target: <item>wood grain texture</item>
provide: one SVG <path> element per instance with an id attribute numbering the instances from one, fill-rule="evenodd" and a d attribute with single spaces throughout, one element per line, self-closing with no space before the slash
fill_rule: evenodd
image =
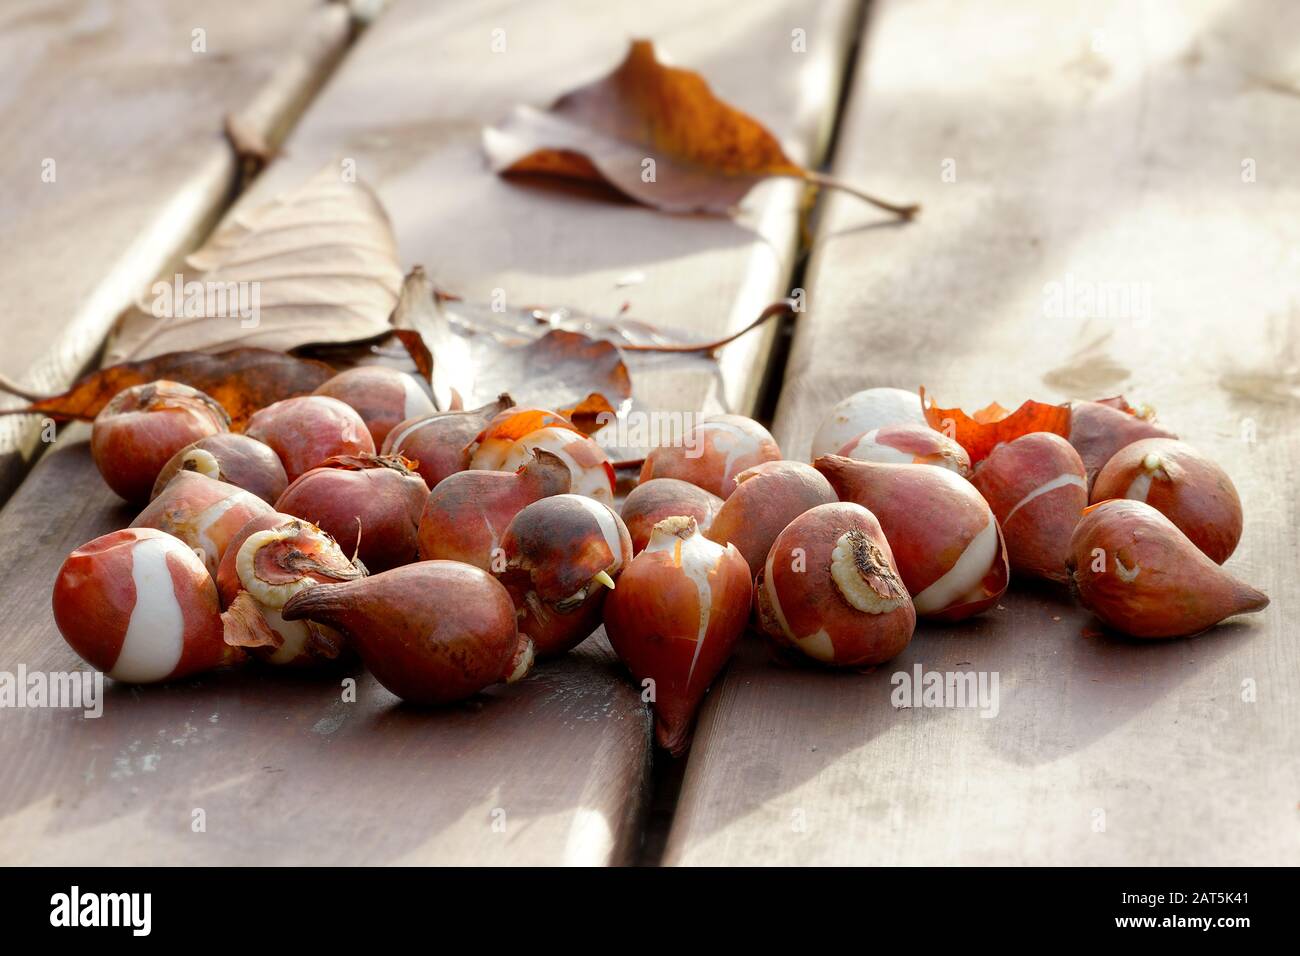
<path id="1" fill-rule="evenodd" d="M 474 5 L 398 1 L 365 37 L 289 142 L 284 159 L 274 164 L 241 202 L 259 203 L 292 188 L 328 162 L 354 161 L 357 174 L 376 188 L 392 217 L 405 267 L 420 262 L 442 287 L 477 302 L 493 302 L 495 289 L 509 306 L 567 306 L 612 318 L 627 303 L 630 316 L 708 340 L 749 323 L 769 302 L 786 295 L 795 251 L 802 184 L 776 180 L 752 190 L 735 218 L 670 215 L 574 187 L 522 184 L 489 173 L 480 134 L 521 103 L 544 107 L 565 91 L 604 75 L 622 60 L 631 37 L 651 37 L 662 58 L 705 75 L 716 94 L 766 123 L 798 162 L 816 156 L 832 116 L 854 5 L 841 0 L 813 5 L 781 0 L 737 4 L 726 0 L 609 3 L 598 0 Z M 651 409 L 748 411 L 754 405 L 773 334 L 769 327 L 722 350 L 721 363 L 672 361 L 637 383 L 638 395 Z M 805 30 L 807 52 L 792 51 L 793 30 Z"/>
<path id="2" fill-rule="evenodd" d="M 347 45 L 349 27 L 346 9 L 305 0 L 274 4 L 193 0 L 160 4 L 142 0 L 83 0 L 53 3 L 42 0 L 19 0 L 0 9 L 0 135 L 6 145 L 0 160 L 0 332 L 5 342 L 0 373 L 38 392 L 57 392 L 65 387 L 92 362 L 115 318 L 203 236 L 230 197 L 238 167 L 223 132 L 223 115 L 238 112 L 248 128 L 274 142 Z M 40 447 L 38 419 L 0 417 L 0 501 L 10 492 Z M 194 30 L 205 30 L 206 51 L 194 52 Z M 16 407 L 21 402 L 4 395 L 0 407 Z"/>
<path id="3" fill-rule="evenodd" d="M 848 200 L 833 199 L 820 225 L 808 282 L 810 310 L 799 325 L 775 431 L 784 448 L 804 456 L 819 420 L 839 397 L 869 385 L 926 386 L 941 404 L 964 406 L 1125 393 L 1158 406 L 1163 421 L 1220 462 L 1235 479 L 1246 511 L 1245 537 L 1226 567 L 1271 594 L 1272 607 L 1192 639 L 1145 643 L 1089 632 L 1097 624 L 1063 593 L 1016 582 L 997 609 L 963 626 L 922 626 L 905 654 L 867 676 L 777 669 L 751 644 L 707 702 L 665 858 L 672 863 L 1295 864 L 1300 858 L 1300 669 L 1292 623 L 1298 595 L 1295 472 L 1300 460 L 1300 369 L 1295 297 L 1300 229 L 1294 158 L 1300 148 L 1300 53 L 1294 4 L 1149 3 L 1045 4 L 1022 0 L 980 6 L 942 0 L 883 0 L 875 7 L 836 159 L 836 172 L 925 203 L 917 222 L 896 228 Z M 891 707 L 891 674 L 926 669 L 996 673 L 1000 684 L 999 712 Z M 1086 303 L 1086 284 L 1104 294 L 1108 284 L 1136 283 L 1134 296 L 1107 309 Z M 957 181 L 941 178 L 950 159 Z"/>
<path id="4" fill-rule="evenodd" d="M 256 669 L 159 688 L 113 688 L 100 720 L 50 710 L 8 714 L 0 759 L 15 770 L 0 789 L 0 859 L 28 862 L 341 863 L 619 863 L 632 858 L 651 756 L 648 712 L 599 633 L 575 652 L 510 688 L 494 690 L 459 708 L 424 712 L 404 708 L 362 673 L 357 704 L 341 704 L 338 677 L 289 677 Z M 398 3 L 364 35 L 245 202 L 256 203 L 295 185 L 330 159 L 352 158 L 390 211 L 406 265 L 422 261 L 446 287 L 484 301 L 501 286 L 511 302 L 563 304 L 613 315 L 625 297 L 635 300 L 634 314 L 710 337 L 744 322 L 785 289 L 796 236 L 798 187 L 775 183 L 752 194 L 739 220 L 667 216 L 624 203 L 506 183 L 488 172 L 479 152 L 479 130 L 519 101 L 541 102 L 617 62 L 630 35 L 650 34 L 681 63 L 704 70 L 721 93 L 771 122 L 799 158 L 812 156 L 833 103 L 849 3 L 829 3 L 806 15 L 797 3 L 763 2 L 739 8 L 718 3 L 491 5 Z M 77 667 L 47 611 L 51 582 L 66 551 L 131 517 L 111 504 L 75 431 L 44 459 L 0 517 L 0 540 L 33 541 L 33 553 L 4 558 L 13 583 L 0 597 L 0 669 Z M 648 371 L 636 381 L 641 399 L 679 409 L 708 403 L 750 409 L 767 346 L 756 339 L 727 349 L 721 371 L 706 362 Z M 790 59 L 790 30 L 809 30 L 809 53 Z M 645 272 L 646 283 L 622 290 L 614 283 L 629 272 Z M 492 29 L 505 29 L 508 53 L 491 54 Z M 190 832 L 194 808 L 207 810 L 207 833 Z"/>

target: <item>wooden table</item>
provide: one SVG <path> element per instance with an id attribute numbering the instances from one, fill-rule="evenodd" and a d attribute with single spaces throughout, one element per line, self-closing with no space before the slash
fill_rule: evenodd
<path id="1" fill-rule="evenodd" d="M 816 422 L 844 394 L 874 384 L 925 385 L 946 404 L 1099 396 L 1124 389 L 1229 468 L 1248 511 L 1244 542 L 1228 566 L 1274 598 L 1265 613 L 1195 639 L 1147 645 L 1084 633 L 1089 621 L 1064 595 L 1019 584 L 989 614 L 958 629 L 923 626 L 906 654 L 869 675 L 777 668 L 751 638 L 707 702 L 685 767 L 652 752 L 647 713 L 600 633 L 567 658 L 456 709 L 412 711 L 360 672 L 358 703 L 343 703 L 337 675 L 285 677 L 261 669 L 148 688 L 113 687 L 98 721 L 54 710 L 0 711 L 0 862 L 122 863 L 1138 863 L 1296 862 L 1300 690 L 1295 646 L 1283 622 L 1296 594 L 1295 406 L 1300 403 L 1292 288 L 1300 233 L 1292 171 L 1300 65 L 1286 43 L 1296 14 L 1284 3 L 1235 9 L 1200 3 L 1047 5 L 1019 0 L 974 9 L 951 0 L 464 4 L 395 1 L 354 40 L 341 7 L 193 2 L 156 23 L 157 35 L 116 29 L 107 3 L 45 18 L 20 5 L 16 24 L 51 54 L 0 59 L 35 87 L 68 74 L 75 50 L 92 45 L 100 72 L 117 63 L 123 86 L 82 87 L 34 110 L 29 98 L 0 99 L 0 124 L 25 149 L 1 182 L 52 151 L 70 180 L 57 208 L 34 186 L 0 195 L 1 326 L 16 344 L 0 371 L 51 389 L 68 381 L 94 354 L 113 318 L 138 289 L 199 241 L 224 205 L 235 161 L 220 135 L 223 113 L 242 106 L 270 134 L 290 124 L 283 155 L 236 202 L 258 205 L 326 164 L 350 157 L 389 209 L 405 266 L 422 263 L 443 287 L 483 302 L 501 288 L 509 302 L 566 305 L 608 316 L 620 311 L 704 338 L 741 326 L 799 281 L 811 309 L 798 317 L 794 346 L 779 389 L 767 367 L 777 337 L 770 330 L 726 347 L 718 371 L 689 365 L 647 372 L 635 382 L 649 408 L 760 411 L 779 390 L 774 428 L 789 457 L 804 457 Z M 789 181 L 756 188 L 734 220 L 668 215 L 503 181 L 485 171 L 479 131 L 521 101 L 537 104 L 609 70 L 629 38 L 649 35 L 674 61 L 705 73 L 716 92 L 764 120 L 807 163 L 821 160 L 833 128 L 840 176 L 899 199 L 921 200 L 924 214 L 914 224 L 895 224 L 849 198 L 823 200 L 815 218 L 807 273 L 798 267 L 800 189 Z M 0 513 L 0 669 L 65 670 L 79 665 L 58 636 L 48 611 L 50 583 L 67 550 L 131 517 L 102 485 L 89 461 L 84 427 L 66 429 Z M 919 664 L 1000 674 L 1000 713 L 889 706 L 890 674 Z M 192 70 L 161 107 L 148 98 L 167 62 L 141 62 L 211 14 L 209 44 L 228 43 L 219 65 Z M 1046 314 L 1050 283 L 1136 283 L 1149 305 L 1127 315 Z M 70 103 L 94 102 L 123 121 L 112 129 L 78 127 Z M 128 151 L 125 144 L 176 134 L 182 150 Z M 10 446 L 30 457 L 32 434 L 14 429 Z M 127 151 L 121 176 L 98 160 Z M 791 30 L 807 34 L 807 53 L 791 49 Z M 504 30 L 506 52 L 492 53 L 493 30 Z"/>

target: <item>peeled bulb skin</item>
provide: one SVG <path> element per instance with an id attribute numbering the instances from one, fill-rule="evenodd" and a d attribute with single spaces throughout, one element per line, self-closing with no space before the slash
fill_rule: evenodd
<path id="1" fill-rule="evenodd" d="M 288 599 L 309 587 L 358 579 L 366 574 L 364 568 L 352 562 L 329 535 L 310 523 L 286 514 L 271 512 L 252 519 L 232 540 L 216 577 L 220 598 L 229 616 L 240 616 L 248 632 L 256 632 L 256 639 L 245 644 L 254 655 L 272 665 L 308 666 L 338 659 L 344 651 L 345 641 L 336 631 L 314 621 L 283 619 L 281 612 Z"/>
<path id="2" fill-rule="evenodd" d="M 569 492 L 571 478 L 567 463 L 551 453 L 536 449 L 533 458 L 512 474 L 490 471 L 464 471 L 447 477 L 427 496 L 418 528 L 419 555 L 422 560 L 444 559 L 462 561 L 487 571 L 504 570 L 504 553 L 501 542 L 506 530 L 516 514 L 528 505 L 543 498 Z"/>
<path id="3" fill-rule="evenodd" d="M 1002 528 L 1012 571 L 1062 583 L 1069 579 L 1066 569 L 1072 532 L 1087 503 L 1086 478 L 1083 462 L 1067 440 L 1048 432 L 1034 432 L 995 447 L 976 467 L 970 480 L 988 503 Z"/>
<path id="4" fill-rule="evenodd" d="M 346 369 L 320 385 L 313 394 L 335 398 L 352 407 L 366 424 L 376 448 L 381 447 L 390 431 L 400 422 L 417 417 L 431 414 L 436 411 L 433 401 L 412 375 L 390 367 L 371 365 Z"/>
<path id="5" fill-rule="evenodd" d="M 1111 498 L 1126 498 L 1145 502 L 1160 511 L 1212 560 L 1221 565 L 1233 553 L 1240 539 L 1243 526 L 1242 506 L 1234 484 L 1222 468 L 1190 446 L 1176 439 L 1148 438 L 1129 444 L 1116 453 L 1098 475 L 1091 494 L 1094 503 Z"/>
<path id="6" fill-rule="evenodd" d="M 777 461 L 760 464 L 737 475 L 737 488 L 724 503 L 706 536 L 719 543 L 735 545 L 756 575 L 776 538 L 789 523 L 808 510 L 837 500 L 835 491 L 824 477 L 808 464 L 792 461 Z"/>
<path id="7" fill-rule="evenodd" d="M 535 448 L 549 451 L 565 461 L 571 471 L 571 493 L 590 497 L 612 507 L 616 480 L 612 464 L 603 449 L 588 436 L 579 431 L 557 412 L 532 408 L 512 408 L 495 417 L 469 446 L 471 469 L 513 472 L 530 459 Z"/>
<path id="8" fill-rule="evenodd" d="M 851 440 L 873 429 L 904 423 L 927 425 L 918 393 L 890 387 L 876 387 L 856 392 L 841 401 L 831 409 L 814 435 L 811 455 L 813 459 L 839 451 Z"/>
<path id="9" fill-rule="evenodd" d="M 1138 638 L 1166 638 L 1196 634 L 1236 614 L 1261 610 L 1268 605 L 1268 596 L 1228 574 L 1194 545 L 1171 521 L 1150 505 L 1134 500 L 1112 499 L 1090 507 L 1075 529 L 1071 544 L 1072 581 L 1081 602 L 1113 629 Z"/>
<path id="10" fill-rule="evenodd" d="M 493 403 L 474 410 L 441 412 L 402 421 L 389 432 L 383 443 L 383 455 L 399 454 L 416 462 L 416 469 L 432 490 L 447 476 L 469 468 L 470 459 L 468 447 L 494 417 L 514 404 L 509 396 L 504 394 Z"/>
<path id="11" fill-rule="evenodd" d="M 885 463 L 928 464 L 947 468 L 964 477 L 969 477 L 971 469 L 969 455 L 961 445 L 944 434 L 926 425 L 903 423 L 875 428 L 853 438 L 837 451 L 839 455 L 859 460 Z"/>
<path id="12" fill-rule="evenodd" d="M 328 624 L 345 634 L 359 653 L 365 665 L 382 685 L 405 701 L 435 706 L 462 700 L 497 682 L 517 680 L 529 671 L 532 659 L 531 644 L 516 633 L 514 607 L 508 593 L 490 574 L 466 564 L 449 561 L 423 561 L 352 582 L 320 585 L 299 592 L 283 607 L 285 620 L 310 619 Z"/>
<path id="13" fill-rule="evenodd" d="M 1177 438 L 1176 434 L 1148 420 L 1098 402 L 1075 401 L 1071 404 L 1070 443 L 1078 452 L 1085 466 L 1090 492 L 1099 472 L 1120 449 L 1138 440 L 1154 437 Z"/>
<path id="14" fill-rule="evenodd" d="M 854 502 L 870 510 L 880 522 L 919 617 L 949 621 L 961 620 L 992 607 L 1008 586 L 1009 574 L 1005 545 L 998 523 L 987 503 L 969 482 L 947 470 L 923 465 L 897 465 L 860 462 L 838 456 L 823 456 L 814 465 L 831 483 L 841 500 Z"/>
<path id="15" fill-rule="evenodd" d="M 639 477 L 641 483 L 665 477 L 687 481 L 725 500 L 736 488 L 735 478 L 741 471 L 767 461 L 781 459 L 781 452 L 770 432 L 754 420 L 738 415 L 717 415 L 702 421 L 680 444 L 657 447 L 647 455 Z"/>
<path id="16" fill-rule="evenodd" d="M 160 471 L 150 498 L 156 498 L 179 471 L 193 471 L 210 478 L 217 479 L 248 491 L 269 504 L 273 504 L 287 486 L 288 480 L 278 456 L 267 446 L 243 434 L 219 433 L 194 442 L 175 454 Z"/>
<path id="17" fill-rule="evenodd" d="M 285 399 L 257 411 L 250 418 L 244 433 L 269 446 L 280 458 L 290 483 L 328 458 L 341 455 L 374 454 L 375 446 L 365 423 L 354 409 L 339 400 L 325 396 L 312 395 Z"/>
<path id="18" fill-rule="evenodd" d="M 859 667 L 877 664 L 896 656 L 909 644 L 915 628 L 916 612 L 879 522 L 867 509 L 846 501 L 815 507 L 792 521 L 779 535 L 759 571 L 756 593 L 756 618 L 760 629 L 779 646 L 792 648 L 818 662 L 832 666 Z"/>
<path id="19" fill-rule="evenodd" d="M 615 587 L 616 578 L 632 558 L 630 535 L 620 518 L 610 508 L 590 498 L 572 493 L 544 498 L 525 507 L 512 520 L 501 542 L 507 568 L 496 574 L 511 594 L 517 611 L 519 631 L 532 639 L 539 659 L 562 654 L 586 639 L 599 626 L 606 593 Z"/>
<path id="20" fill-rule="evenodd" d="M 147 501 L 159 473 L 176 452 L 197 439 L 229 431 L 229 417 L 217 402 L 199 390 L 172 381 L 160 380 L 123 390 L 115 395 L 97 415 L 92 429 L 91 446 L 93 460 L 109 487 L 127 501 L 137 503 Z"/>
<path id="21" fill-rule="evenodd" d="M 131 524 L 131 528 L 153 528 L 176 536 L 201 556 L 210 574 L 215 575 L 231 539 L 248 521 L 257 516 L 272 513 L 273 509 L 259 498 L 240 488 L 195 472 L 184 471 L 175 476 Z"/>
<path id="22" fill-rule="evenodd" d="M 625 568 L 616 588 L 605 600 L 604 619 L 609 641 L 638 683 L 653 680 L 656 739 L 660 745 L 676 756 L 686 748 L 694 715 L 707 689 L 724 666 L 744 632 L 750 609 L 752 585 L 748 566 L 733 545 L 725 547 L 703 537 L 691 517 L 668 518 L 656 525 L 648 546 Z"/>
<path id="23" fill-rule="evenodd" d="M 61 567 L 53 591 L 52 604 L 56 624 L 67 642 L 86 661 L 115 680 L 133 683 L 151 683 L 184 677 L 243 660 L 243 652 L 225 642 L 216 588 L 202 563 L 188 547 L 171 535 L 152 529 L 129 529 L 106 534 L 73 551 Z"/>
<path id="24" fill-rule="evenodd" d="M 415 561 L 418 549 L 417 530 L 428 491 L 423 479 L 408 467 L 412 463 L 397 456 L 359 455 L 332 457 L 292 482 L 276 503 L 275 510 L 311 521 L 331 535 L 348 554 L 356 553 L 364 565 L 374 573 Z"/>
<path id="25" fill-rule="evenodd" d="M 707 534 L 723 503 L 721 498 L 691 483 L 673 478 L 656 478 L 639 484 L 627 495 L 620 512 L 631 536 L 634 554 L 640 553 L 649 542 L 655 525 L 666 518 L 676 516 L 687 516 L 694 519 L 701 533 Z"/>

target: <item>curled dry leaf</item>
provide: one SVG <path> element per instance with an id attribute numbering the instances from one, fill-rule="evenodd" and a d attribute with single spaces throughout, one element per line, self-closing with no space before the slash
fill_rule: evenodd
<path id="1" fill-rule="evenodd" d="M 664 65 L 657 59 L 652 42 L 634 40 L 624 61 L 609 76 L 565 94 L 547 111 L 520 105 L 501 125 L 484 131 L 484 147 L 492 169 L 498 173 L 543 175 L 610 185 L 638 202 L 669 212 L 729 213 L 757 182 L 773 177 L 790 177 L 844 190 L 900 216 L 912 216 L 918 207 L 887 203 L 801 167 L 787 156 L 776 138 L 760 122 L 717 98 L 700 74 Z M 645 161 L 654 160 L 654 180 L 645 181 Z"/>
<path id="2" fill-rule="evenodd" d="M 949 435 L 967 451 L 972 465 L 982 460 L 1000 443 L 1007 442 L 1032 432 L 1050 432 L 1068 439 L 1070 431 L 1070 413 L 1068 405 L 1054 405 L 1028 400 L 1012 413 L 995 402 L 969 416 L 960 409 L 939 408 L 927 395 L 922 386 L 919 390 L 924 413 L 930 426 Z"/>
<path id="3" fill-rule="evenodd" d="M 154 286 L 143 306 L 127 314 L 110 349 L 107 361 L 137 360 L 180 351 L 216 352 L 244 345 L 285 351 L 306 344 L 358 341 L 386 334 L 402 281 L 390 222 L 375 194 L 362 182 L 344 182 L 336 166 L 328 166 L 297 190 L 250 211 L 237 210 L 226 218 L 204 245 L 186 260 L 184 274 Z"/>
<path id="4" fill-rule="evenodd" d="M 453 331 L 436 290 L 427 277 L 422 266 L 416 265 L 403 282 L 400 296 L 391 316 L 391 325 L 414 361 L 421 375 L 430 382 L 435 406 L 441 411 L 465 407 L 464 402 L 473 392 L 473 366 L 468 342 Z"/>
<path id="5" fill-rule="evenodd" d="M 92 420 L 112 397 L 125 388 L 161 379 L 168 379 L 199 389 L 219 402 L 231 417 L 233 430 L 240 431 L 250 415 L 259 408 L 282 399 L 309 393 L 336 373 L 325 363 L 258 348 L 239 348 L 215 354 L 192 352 L 171 353 L 140 361 L 124 363 L 95 371 L 83 377 L 65 393 L 35 401 L 25 408 L 3 414 L 40 414 L 61 420 L 73 419 Z"/>

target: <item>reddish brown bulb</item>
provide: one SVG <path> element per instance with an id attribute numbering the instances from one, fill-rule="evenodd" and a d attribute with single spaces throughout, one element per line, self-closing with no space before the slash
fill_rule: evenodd
<path id="1" fill-rule="evenodd" d="M 313 522 L 332 536 L 348 554 L 356 554 L 365 566 L 374 573 L 415 561 L 418 548 L 418 525 L 429 490 L 420 476 L 409 467 L 412 463 L 396 456 L 357 455 L 332 457 L 292 482 L 276 503 L 276 510 Z"/>
<path id="2" fill-rule="evenodd" d="M 735 478 L 741 471 L 767 461 L 781 459 L 780 449 L 771 434 L 756 421 L 740 415 L 718 415 L 705 420 L 685 436 L 681 444 L 655 448 L 647 456 L 640 475 L 641 483 L 655 478 L 670 477 L 688 481 L 724 499 L 728 498 L 736 487 Z"/>
<path id="3" fill-rule="evenodd" d="M 705 692 L 727 662 L 744 631 L 750 608 L 752 588 L 748 566 L 735 547 L 719 545 L 700 534 L 693 517 L 671 517 L 657 524 L 647 547 L 627 566 L 605 603 L 604 619 L 610 643 L 638 682 L 652 694 L 658 744 L 676 755 L 687 747 L 692 722 Z"/>
<path id="4" fill-rule="evenodd" d="M 648 544 L 655 525 L 668 517 L 687 516 L 694 519 L 700 532 L 707 535 L 715 517 L 723 505 L 722 498 L 688 482 L 673 478 L 655 478 L 639 484 L 627 495 L 620 513 L 631 535 L 634 553 L 640 553 Z"/>
<path id="5" fill-rule="evenodd" d="M 390 431 L 400 422 L 435 413 L 435 407 L 431 398 L 412 375 L 386 366 L 368 365 L 346 370 L 329 379 L 316 389 L 314 394 L 338 399 L 353 408 L 366 424 L 376 448 L 381 447 Z"/>
<path id="6" fill-rule="evenodd" d="M 240 488 L 195 472 L 184 471 L 178 474 L 132 523 L 131 528 L 153 528 L 173 535 L 183 541 L 201 557 L 210 573 L 214 575 L 233 536 L 250 520 L 259 515 L 272 513 L 272 508 L 259 498 Z"/>
<path id="7" fill-rule="evenodd" d="M 300 592 L 285 604 L 283 615 L 288 622 L 306 618 L 323 622 L 345 633 L 377 680 L 397 696 L 417 704 L 444 704 L 464 699 L 494 683 L 517 680 L 526 674 L 532 663 L 532 644 L 517 633 L 511 596 L 490 574 L 469 565 L 450 561 L 424 561 L 348 583 L 320 585 Z"/>
<path id="8" fill-rule="evenodd" d="M 755 575 L 761 567 L 775 539 L 788 524 L 809 509 L 839 500 L 827 479 L 809 465 L 792 460 L 761 463 L 736 475 L 737 488 L 724 503 L 707 535 L 719 543 L 735 544 Z"/>
<path id="9" fill-rule="evenodd" d="M 92 429 L 91 448 L 93 460 L 107 484 L 122 498 L 137 503 L 147 501 L 160 472 L 176 452 L 199 439 L 228 431 L 230 418 L 216 401 L 199 390 L 172 381 L 161 380 L 125 389 L 114 396 L 97 415 Z"/>
<path id="10" fill-rule="evenodd" d="M 287 477 L 278 456 L 266 445 L 243 434 L 221 433 L 195 441 L 171 457 L 159 474 L 151 495 L 155 499 L 179 471 L 190 471 L 240 487 L 271 505 L 287 487 Z"/>
<path id="11" fill-rule="evenodd" d="M 363 420 L 351 407 L 336 399 L 324 396 L 313 395 L 284 399 L 252 414 L 244 433 L 271 447 L 280 458 L 290 483 L 331 457 L 343 455 L 374 454 L 375 446 Z"/>
<path id="12" fill-rule="evenodd" d="M 550 496 L 567 493 L 570 487 L 570 472 L 566 463 L 554 454 L 536 448 L 531 459 L 513 473 L 489 471 L 464 471 L 448 476 L 427 496 L 419 526 L 419 553 L 422 560 L 442 559 L 462 561 L 488 571 L 505 571 L 505 559 L 502 540 L 511 521 L 527 505 Z"/>
<path id="13" fill-rule="evenodd" d="M 533 640 L 539 658 L 562 654 L 584 640 L 599 626 L 605 596 L 632 557 L 630 536 L 621 519 L 609 507 L 587 496 L 564 494 L 541 499 L 521 510 L 509 524 L 502 542 L 507 569 L 497 575 L 508 589 L 517 609 L 519 630 Z"/>
<path id="14" fill-rule="evenodd" d="M 470 465 L 469 446 L 493 418 L 514 404 L 508 395 L 502 394 L 496 402 L 470 411 L 437 412 L 403 421 L 390 431 L 382 446 L 385 455 L 398 454 L 416 462 L 416 468 L 431 489 L 451 474 L 468 469 Z"/>
<path id="15" fill-rule="evenodd" d="M 909 644 L 916 624 L 916 612 L 879 522 L 868 510 L 849 501 L 820 505 L 799 516 L 779 535 L 759 571 L 756 593 L 756 619 L 761 630 L 780 646 L 792 648 L 818 662 L 835 666 L 858 667 L 877 664 L 896 656 Z"/>

